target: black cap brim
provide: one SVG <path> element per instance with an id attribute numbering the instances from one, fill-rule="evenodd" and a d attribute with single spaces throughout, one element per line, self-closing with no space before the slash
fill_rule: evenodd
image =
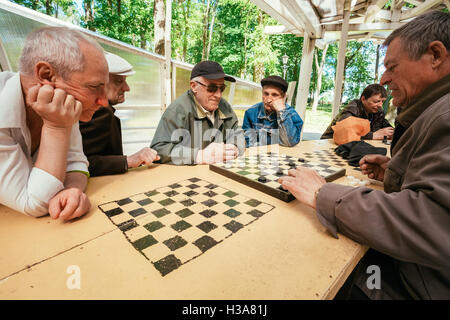
<path id="1" fill-rule="evenodd" d="M 212 80 L 214 80 L 224 78 L 224 80 L 231 82 L 236 82 L 235 78 L 228 76 L 223 73 L 214 73 L 216 74 L 200 75 L 203 76 L 205 78 Z"/>

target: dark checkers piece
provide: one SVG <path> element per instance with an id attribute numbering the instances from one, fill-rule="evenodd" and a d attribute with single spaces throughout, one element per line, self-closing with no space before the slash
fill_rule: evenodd
<path id="1" fill-rule="evenodd" d="M 298 161 L 303 163 L 304 161 L 305 163 L 305 159 L 301 158 L 298 158 Z"/>
<path id="2" fill-rule="evenodd" d="M 203 252 L 207 251 L 208 250 L 217 244 L 217 242 L 212 238 L 206 235 L 198 239 L 194 242 L 192 243 L 195 245 Z"/>
<path id="3" fill-rule="evenodd" d="M 177 236 L 174 237 L 170 239 L 163 241 L 164 244 L 172 251 L 174 251 L 186 245 L 187 243 L 184 239 L 177 235 Z"/>
<path id="4" fill-rule="evenodd" d="M 239 230 L 244 227 L 241 223 L 237 222 L 234 220 L 224 225 L 226 228 L 234 233 L 235 233 Z"/>
<path id="5" fill-rule="evenodd" d="M 267 182 L 267 178 L 264 176 L 260 176 L 259 178 L 258 176 L 258 181 L 263 183 L 266 182 Z"/>
<path id="6" fill-rule="evenodd" d="M 162 276 L 164 276 L 181 266 L 181 261 L 172 254 L 171 254 L 160 260 L 154 263 L 153 263 L 156 269 L 160 272 Z"/>
<path id="7" fill-rule="evenodd" d="M 283 176 L 284 174 L 282 169 L 278 169 L 276 173 L 274 173 L 278 176 Z"/>
<path id="8" fill-rule="evenodd" d="M 222 187 L 200 179 L 195 178 L 181 181 L 170 186 L 174 187 L 162 186 L 156 189 L 99 205 L 100 210 L 105 213 L 106 217 L 123 233 L 123 240 L 128 242 L 135 249 L 164 276 L 199 256 L 206 251 L 230 237 L 241 229 L 257 220 L 275 207 Z M 269 178 L 277 169 L 270 169 L 268 174 Z M 192 189 L 188 186 L 198 186 Z"/>
<path id="9" fill-rule="evenodd" d="M 295 169 L 296 165 L 294 162 L 289 162 L 288 165 L 292 168 L 290 169 Z"/>
<path id="10" fill-rule="evenodd" d="M 217 225 L 214 224 L 209 221 L 205 221 L 198 225 L 197 224 L 197 228 L 198 228 L 204 232 L 207 233 L 211 231 L 212 230 L 217 228 Z"/>

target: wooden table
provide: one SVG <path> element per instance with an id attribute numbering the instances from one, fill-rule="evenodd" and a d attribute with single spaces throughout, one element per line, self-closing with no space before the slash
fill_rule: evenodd
<path id="1" fill-rule="evenodd" d="M 55 221 L 47 216 L 39 219 L 31 218 L 0 205 L 0 299 L 332 299 L 367 249 L 342 235 L 337 239 L 333 238 L 319 222 L 314 210 L 302 205 L 296 200 L 286 203 L 210 171 L 206 165 L 192 166 L 154 165 L 148 168 L 139 168 L 122 175 L 91 178 L 87 190 L 93 208 L 83 218 L 70 222 Z M 164 277 L 137 251 L 125 240 L 121 231 L 98 209 L 98 205 L 180 181 L 192 177 L 197 177 L 275 206 L 273 210 L 208 251 Z M 327 140 L 304 141 L 294 148 L 279 148 L 278 152 L 297 156 L 306 151 L 332 149 L 336 146 Z M 79 270 L 81 289 L 69 289 L 74 270 Z M 358 178 L 364 177 L 350 167 L 347 172 Z M 346 184 L 349 178 L 343 177 L 335 182 Z"/>

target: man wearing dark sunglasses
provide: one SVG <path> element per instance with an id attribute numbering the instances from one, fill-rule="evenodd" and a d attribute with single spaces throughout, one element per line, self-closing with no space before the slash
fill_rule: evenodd
<path id="1" fill-rule="evenodd" d="M 222 98 L 222 94 L 226 87 L 225 81 L 236 82 L 234 78 L 226 75 L 220 65 L 213 61 L 203 61 L 194 66 L 190 79 L 190 89 L 174 101 L 165 111 L 159 123 L 150 147 L 158 152 L 162 163 L 171 162 L 175 164 L 206 164 L 227 161 L 235 158 L 245 150 L 245 141 L 243 132 L 239 127 L 237 117 L 228 102 Z"/>

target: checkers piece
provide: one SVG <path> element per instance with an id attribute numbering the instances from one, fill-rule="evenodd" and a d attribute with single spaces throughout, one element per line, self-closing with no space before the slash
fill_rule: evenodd
<path id="1" fill-rule="evenodd" d="M 263 216 L 275 207 L 198 178 L 192 178 L 186 180 L 107 203 L 98 206 L 105 215 L 120 231 L 133 248 L 139 252 L 163 277 L 220 244 L 232 235 Z"/>

